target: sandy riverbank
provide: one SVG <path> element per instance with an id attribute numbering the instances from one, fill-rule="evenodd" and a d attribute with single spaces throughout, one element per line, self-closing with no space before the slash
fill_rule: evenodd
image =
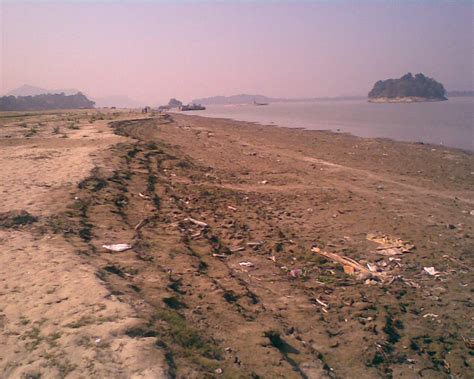
<path id="1" fill-rule="evenodd" d="M 98 165 L 103 165 L 103 150 L 127 139 L 113 134 L 107 124 L 111 120 L 130 117 L 129 112 L 100 112 L 90 111 L 0 113 L 0 191 L 2 199 L 0 203 L 0 239 L 2 246 L 0 257 L 0 378 L 84 378 L 88 377 L 115 378 L 154 378 L 164 374 L 152 340 L 137 340 L 126 335 L 126 331 L 141 323 L 135 311 L 128 305 L 117 300 L 96 276 L 97 269 L 83 260 L 80 244 L 72 245 L 68 238 L 67 227 L 57 217 L 67 213 L 78 185 Z"/>
<path id="2" fill-rule="evenodd" d="M 262 126 L 241 122 L 182 115 L 113 123 L 113 130 L 126 137 L 113 136 L 105 119 L 88 124 L 86 134 L 107 138 L 96 142 L 96 150 L 85 150 L 69 165 L 65 145 L 91 137 L 65 139 L 56 156 L 50 152 L 41 177 L 31 177 L 31 145 L 47 150 L 50 139 L 35 135 L 26 140 L 19 121 L 2 130 L 2 167 L 15 167 L 16 191 L 2 179 L 7 201 L 1 212 L 24 208 L 39 219 L 34 224 L 1 229 L 8 247 L 0 256 L 4 263 L 0 321 L 4 331 L 0 338 L 26 342 L 0 360 L 0 367 L 6 375 L 33 370 L 50 374 L 55 366 L 48 336 L 57 331 L 61 358 L 72 360 L 71 340 L 88 335 L 94 341 L 78 346 L 68 374 L 78 378 L 89 354 L 95 354 L 98 373 L 104 373 L 107 354 L 116 354 L 110 372 L 123 372 L 133 358 L 135 373 L 187 377 L 357 377 L 470 377 L 472 373 L 472 283 L 474 155 L 460 151 L 430 146 L 360 138 L 342 134 Z M 51 277 L 69 294 L 57 304 L 79 314 L 63 322 L 49 314 L 44 321 L 34 313 L 34 306 L 47 296 Z M 121 307 L 114 320 L 94 318 L 92 323 L 78 321 L 77 328 L 66 327 L 91 309 L 83 299 L 75 303 L 73 294 L 83 295 L 79 288 L 90 288 L 96 305 L 111 309 L 105 298 Z M 376 271 L 362 278 L 310 249 L 315 248 L 350 258 Z M 15 264 L 14 258 L 29 263 L 33 248 L 28 239 L 54 254 L 61 250 L 50 241 L 59 240 L 64 250 L 52 276 L 46 276 L 51 256 L 36 254 L 33 267 Z M 416 246 L 408 252 L 386 257 L 372 236 L 389 236 Z M 21 279 L 40 264 L 46 268 L 35 275 L 34 301 L 21 301 L 30 288 Z M 102 243 L 133 243 L 132 250 L 115 254 L 105 253 Z M 61 273 L 68 269 L 67 261 L 86 276 L 62 283 Z M 55 169 L 60 180 L 52 186 L 46 175 Z M 115 353 L 123 341 L 131 346 L 123 355 Z M 98 353 L 97 338 L 107 342 L 103 355 Z M 44 337 L 38 342 L 27 346 L 34 326 L 34 335 Z M 440 275 L 430 276 L 423 267 L 433 267 Z M 40 192 L 44 202 L 27 200 Z M 14 237 L 20 233 L 30 236 L 23 242 Z M 101 324 L 103 335 L 90 326 Z M 193 223 L 190 218 L 206 223 L 205 227 Z M 29 188 L 20 186 L 29 177 Z M 119 119 L 139 116 L 121 114 Z"/>

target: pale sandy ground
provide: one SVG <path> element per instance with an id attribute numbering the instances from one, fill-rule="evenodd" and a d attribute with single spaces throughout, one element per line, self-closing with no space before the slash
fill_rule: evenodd
<path id="1" fill-rule="evenodd" d="M 61 235 L 32 233 L 28 227 L 14 229 L 0 229 L 0 372 L 0 378 L 142 378 L 155 378 L 164 377 L 162 358 L 154 346 L 155 338 L 132 339 L 124 333 L 140 322 L 135 311 L 129 305 L 120 302 L 107 290 L 96 276 L 95 270 L 86 264 Z M 108 120 L 91 121 L 85 112 L 72 112 L 68 114 L 39 115 L 25 118 L 0 118 L 0 213 L 15 210 L 25 210 L 38 217 L 46 217 L 65 209 L 77 184 L 97 165 L 101 164 L 100 151 L 126 139 L 113 134 L 107 126 Z M 78 120 L 79 130 L 68 128 L 68 117 Z M 29 138 L 25 137 L 31 129 L 38 130 Z M 114 118 L 131 117 L 127 114 L 116 114 Z M 61 128 L 53 133 L 55 125 Z"/>

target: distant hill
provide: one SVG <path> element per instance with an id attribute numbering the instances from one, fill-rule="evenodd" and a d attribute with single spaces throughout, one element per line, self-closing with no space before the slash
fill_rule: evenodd
<path id="1" fill-rule="evenodd" d="M 0 111 L 31 111 L 38 110 L 61 109 L 87 109 L 94 108 L 94 102 L 90 100 L 83 94 L 79 92 L 73 95 L 65 95 L 64 93 L 58 94 L 43 94 L 32 96 L 6 96 L 0 97 Z"/>
<path id="2" fill-rule="evenodd" d="M 446 92 L 444 86 L 435 80 L 419 73 L 414 76 L 410 72 L 398 79 L 378 80 L 368 95 L 369 101 L 376 102 L 401 102 L 424 101 L 432 101 L 447 100 L 445 96 Z"/>
<path id="3" fill-rule="evenodd" d="M 26 85 L 21 86 L 5 94 L 7 96 L 34 96 L 44 94 L 58 94 L 63 93 L 66 95 L 73 95 L 81 91 L 74 89 L 68 89 L 50 90 L 39 87 L 34 86 L 25 84 Z"/>
<path id="4" fill-rule="evenodd" d="M 34 96 L 44 94 L 58 94 L 63 93 L 66 95 L 74 95 L 80 92 L 93 101 L 94 101 L 97 107 L 107 107 L 128 108 L 140 108 L 144 106 L 144 103 L 131 99 L 127 95 L 105 96 L 96 98 L 88 95 L 76 89 L 66 89 L 52 90 L 26 84 L 22 86 L 10 91 L 4 95 L 9 96 Z"/>
<path id="5" fill-rule="evenodd" d="M 255 102 L 260 103 L 292 102 L 319 101 L 349 100 L 356 99 L 363 99 L 366 97 L 360 96 L 352 96 L 330 97 L 301 98 L 274 98 L 261 95 L 239 94 L 240 95 L 224 96 L 217 96 L 205 98 L 196 99 L 191 102 L 206 105 L 221 105 L 244 104 L 251 104 Z"/>

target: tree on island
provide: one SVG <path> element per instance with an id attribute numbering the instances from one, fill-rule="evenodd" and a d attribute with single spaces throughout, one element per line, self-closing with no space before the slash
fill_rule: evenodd
<path id="1" fill-rule="evenodd" d="M 407 74 L 398 79 L 394 79 L 380 80 L 376 82 L 373 88 L 368 95 L 369 99 L 386 98 L 390 99 L 399 98 L 422 98 L 432 100 L 446 100 L 445 96 L 446 92 L 444 87 L 442 84 L 431 78 L 427 77 L 421 73 L 419 73 L 414 76 L 410 73 Z"/>
<path id="2" fill-rule="evenodd" d="M 171 108 L 178 108 L 182 106 L 183 104 L 182 102 L 174 98 L 171 98 L 168 103 L 168 106 Z"/>
<path id="3" fill-rule="evenodd" d="M 68 96 L 63 93 L 57 94 L 44 94 L 33 96 L 8 96 L 0 97 L 0 111 L 25 111 L 36 110 L 59 109 L 87 109 L 94 108 L 95 102 L 88 99 L 85 95 L 79 92 L 77 94 Z"/>

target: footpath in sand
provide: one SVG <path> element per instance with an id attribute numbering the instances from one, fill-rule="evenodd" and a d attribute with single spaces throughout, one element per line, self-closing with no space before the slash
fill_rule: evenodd
<path id="1" fill-rule="evenodd" d="M 470 153 L 439 147 L 358 138 L 347 135 L 254 125 L 247 123 L 174 114 L 146 117 L 113 113 L 100 120 L 85 124 L 63 140 L 45 129 L 26 139 L 18 134 L 30 131 L 16 121 L 2 128 L 2 165 L 25 179 L 14 182 L 20 196 L 1 180 L 8 202 L 0 212 L 23 209 L 30 214 L 3 213 L 2 277 L 0 298 L 1 352 L 0 369 L 4 376 L 78 377 L 277 378 L 418 378 L 470 378 L 473 374 L 472 287 L 474 207 L 474 156 Z M 104 250 L 102 244 L 129 243 L 132 248 L 115 254 Z M 48 154 L 48 144 L 57 139 L 65 144 Z M 34 177 L 31 161 L 36 162 L 44 173 Z"/>
<path id="2" fill-rule="evenodd" d="M 77 251 L 61 234 L 53 233 L 54 215 L 65 211 L 79 182 L 91 173 L 94 167 L 101 164 L 101 151 L 126 139 L 114 135 L 107 126 L 110 119 L 120 119 L 123 114 L 90 112 L 36 113 L 26 116 L 15 114 L 2 114 L 0 121 L 0 240 L 2 248 L 0 254 L 0 378 L 132 378 L 155 378 L 163 375 L 162 366 L 152 340 L 130 338 L 124 333 L 138 323 L 137 315 L 128 305 L 117 300 L 96 276 L 96 269 L 84 263 Z"/>

